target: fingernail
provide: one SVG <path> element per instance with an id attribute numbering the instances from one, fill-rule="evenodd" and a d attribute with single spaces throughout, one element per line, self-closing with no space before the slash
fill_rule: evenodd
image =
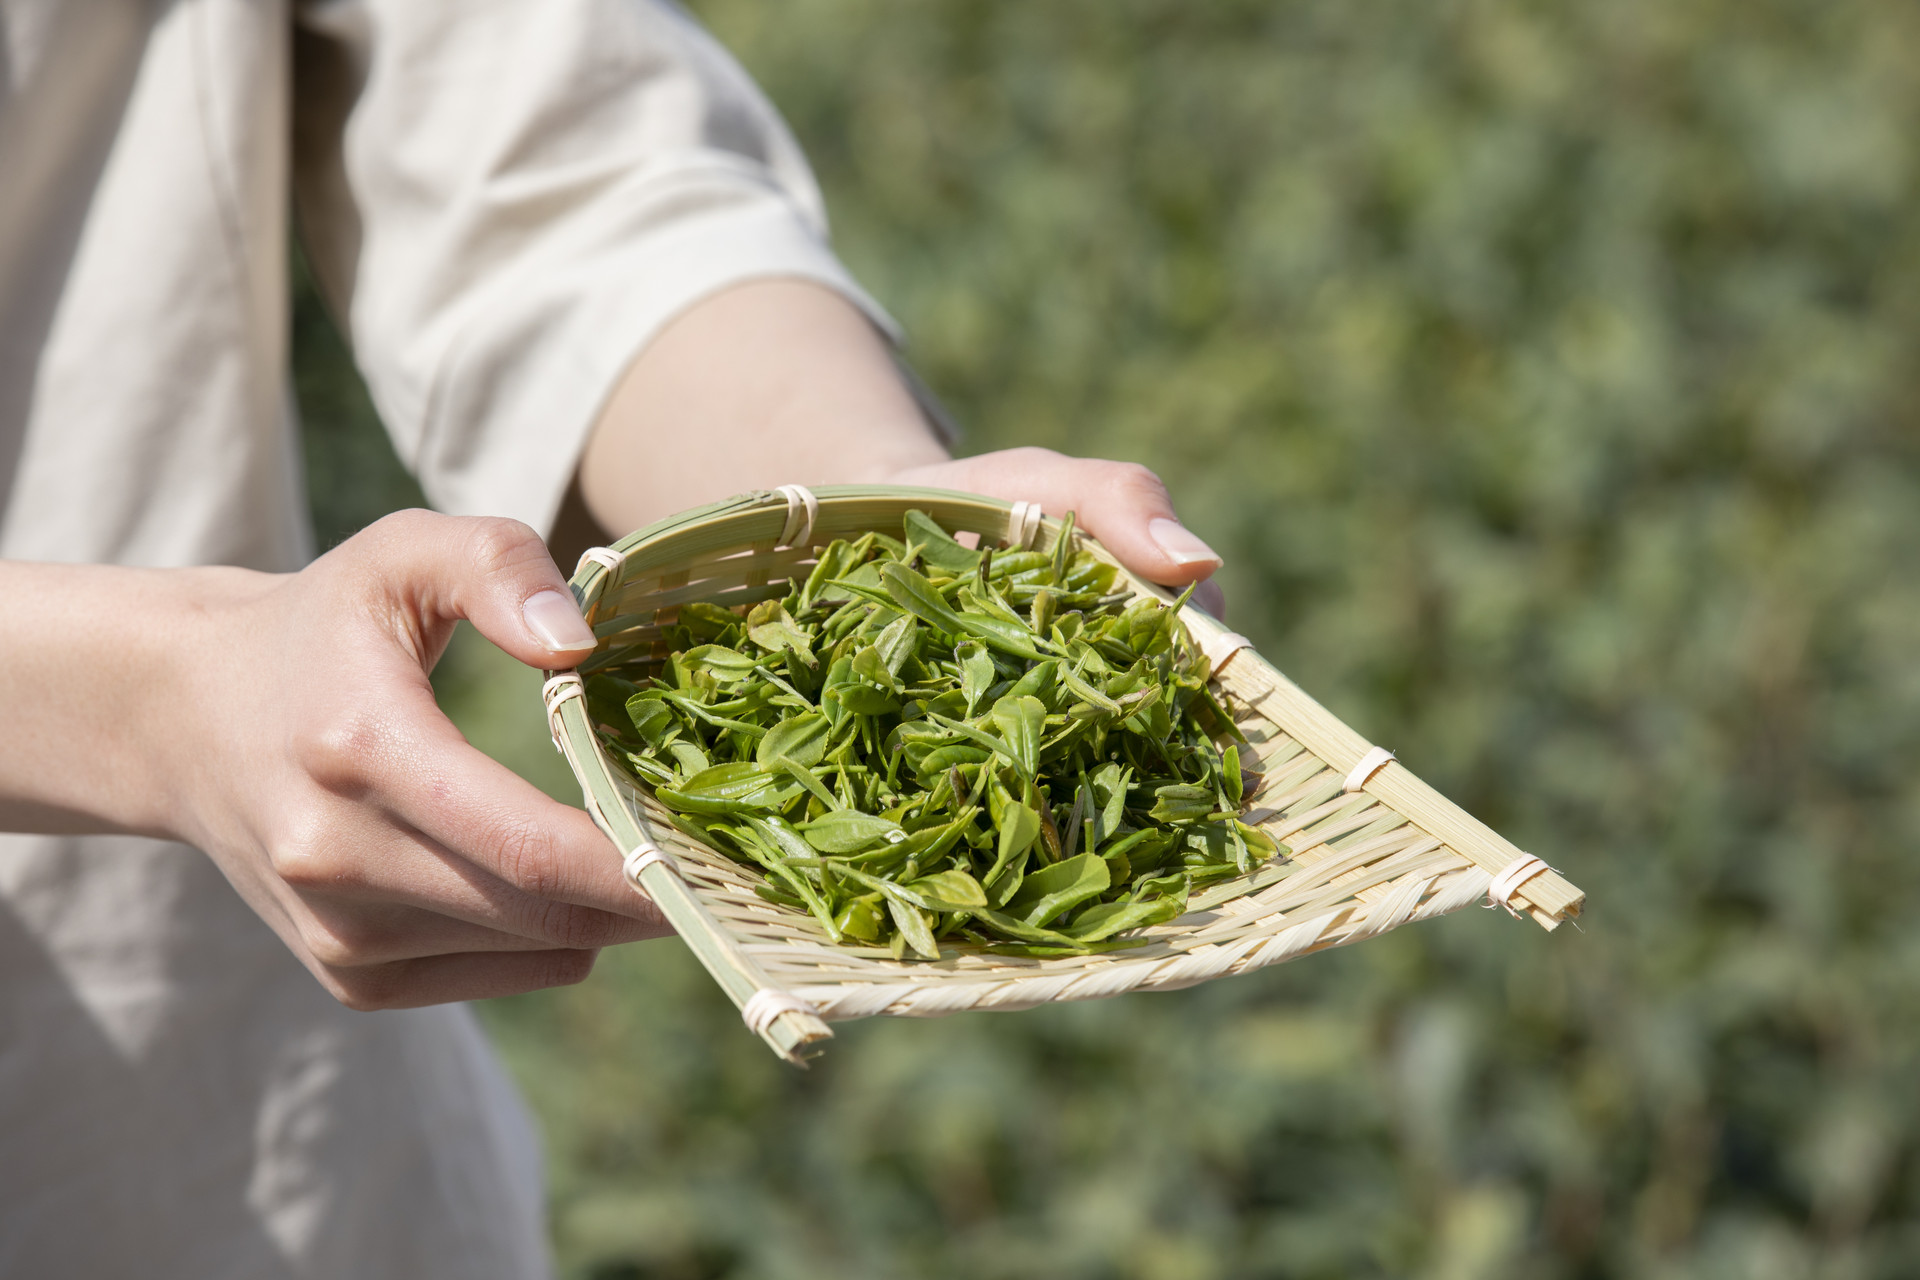
<path id="1" fill-rule="evenodd" d="M 1176 521 L 1168 518 L 1155 518 L 1149 522 L 1148 529 L 1150 536 L 1166 555 L 1180 565 L 1185 566 L 1210 562 L 1216 566 L 1222 564 L 1222 558 L 1201 539 Z"/>
<path id="2" fill-rule="evenodd" d="M 554 590 L 545 590 L 528 598 L 523 607 L 523 617 L 530 631 L 551 651 L 562 652 L 595 647 L 596 639 L 570 595 Z"/>

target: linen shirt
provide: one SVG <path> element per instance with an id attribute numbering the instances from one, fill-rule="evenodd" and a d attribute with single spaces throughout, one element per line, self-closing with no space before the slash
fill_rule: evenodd
<path id="1" fill-rule="evenodd" d="M 836 288 L 888 325 L 830 253 L 820 197 L 795 142 L 745 74 L 682 12 L 662 0 L 173 0 L 0 0 L 0 556 L 15 559 L 296 569 L 312 554 L 286 370 L 290 214 L 399 450 L 439 509 L 551 524 L 595 415 L 628 361 L 666 322 L 699 298 L 749 277 L 798 276 Z M 333 1003 L 197 850 L 144 838 L 0 836 L 0 1275 L 524 1277 L 546 1273 L 536 1137 L 464 1007 L 358 1014 Z"/>

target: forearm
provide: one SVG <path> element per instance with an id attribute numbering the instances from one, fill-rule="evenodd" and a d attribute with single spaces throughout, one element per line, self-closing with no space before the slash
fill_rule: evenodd
<path id="1" fill-rule="evenodd" d="M 673 512 L 749 490 L 782 484 L 878 481 L 908 469 L 945 461 L 947 454 L 906 386 L 881 335 L 854 305 L 825 287 L 788 279 L 747 283 L 705 300 L 674 322 L 636 358 L 611 396 L 583 456 L 578 485 L 587 510 L 606 530 L 620 534 Z"/>
<path id="2" fill-rule="evenodd" d="M 591 539 L 625 532 L 687 507 L 783 483 L 886 482 L 968 490 L 1037 503 L 1055 518 L 1071 512 L 1131 569 L 1156 582 L 1177 586 L 1209 577 L 1220 558 L 1180 524 L 1159 478 L 1137 464 L 1072 458 L 1030 447 L 952 461 L 908 390 L 881 337 L 857 308 L 827 288 L 790 281 L 765 281 L 737 287 L 693 307 L 638 355 L 609 401 L 585 451 L 576 488 L 584 502 L 570 505 L 553 542 L 564 563 Z M 1209 582 L 1195 598 L 1219 617 L 1225 602 Z"/>
<path id="3" fill-rule="evenodd" d="M 10 603 L 0 614 L 0 707 L 5 707 L 5 732 L 0 735 L 0 830 L 53 832 L 129 831 L 160 835 L 178 835 L 167 770 L 201 751 L 188 716 L 187 670 L 177 656 L 232 641 L 215 635 L 209 610 L 264 589 L 271 577 L 239 569 L 139 569 L 110 566 L 0 562 L 0 596 Z"/>

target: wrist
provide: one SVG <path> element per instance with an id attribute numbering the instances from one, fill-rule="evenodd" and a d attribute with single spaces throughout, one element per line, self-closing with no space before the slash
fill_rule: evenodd
<path id="1" fill-rule="evenodd" d="M 214 566 L 147 572 L 136 591 L 143 617 L 150 619 L 137 650 L 137 686 L 127 691 L 126 750 L 120 764 L 131 784 L 123 788 L 121 822 L 128 828 L 209 848 L 208 816 L 218 808 L 207 803 L 208 791 L 236 780 L 226 776 L 234 745 L 251 728 L 245 708 L 266 674 L 252 667 L 244 655 L 261 652 L 257 633 L 266 622 L 256 605 L 288 577 L 232 567 Z"/>
<path id="2" fill-rule="evenodd" d="M 186 838 L 181 816 L 186 781 L 207 762 L 206 697 L 197 669 L 233 645 L 225 616 L 233 603 L 272 578 L 234 568 L 137 569 L 112 566 L 0 565 L 11 606 L 0 621 L 0 704 L 8 708 L 9 732 L 0 744 L 0 818 L 9 829 L 72 832 L 116 831 Z"/>

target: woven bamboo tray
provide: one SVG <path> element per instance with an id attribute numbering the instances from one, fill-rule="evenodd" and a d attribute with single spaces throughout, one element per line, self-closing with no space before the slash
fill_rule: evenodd
<path id="1" fill-rule="evenodd" d="M 1050 550 L 1061 529 L 1031 505 L 933 489 L 841 485 L 812 491 L 791 485 L 688 511 L 585 554 L 571 585 L 601 646 L 576 672 L 550 674 L 544 693 L 554 739 L 581 783 L 587 810 L 620 852 L 629 882 L 654 901 L 769 1046 L 793 1062 L 831 1034 L 825 1021 L 879 1015 L 930 1016 L 1180 988 L 1368 938 L 1489 899 L 1550 929 L 1580 912 L 1581 891 L 1471 817 L 1332 715 L 1207 614 L 1188 607 L 1183 620 L 1213 661 L 1217 689 L 1257 753 L 1261 787 L 1245 797 L 1243 819 L 1272 835 L 1283 852 L 1251 873 L 1197 893 L 1184 917 L 1137 931 L 1141 947 L 1092 955 L 1034 959 L 943 946 L 939 961 L 898 961 L 885 949 L 832 944 L 810 915 L 765 901 L 753 891 L 760 875 L 673 828 L 666 810 L 605 754 L 587 711 L 581 675 L 638 657 L 663 658 L 662 631 L 693 600 L 740 607 L 785 595 L 830 540 L 876 529 L 897 534 L 905 511 L 918 507 L 951 531 L 978 533 L 981 543 Z M 1135 591 L 1169 596 L 1121 570 Z"/>

